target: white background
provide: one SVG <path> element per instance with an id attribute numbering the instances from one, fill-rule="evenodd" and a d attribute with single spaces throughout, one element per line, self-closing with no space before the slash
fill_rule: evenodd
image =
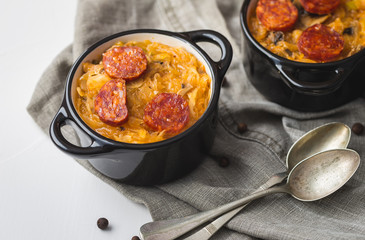
<path id="1" fill-rule="evenodd" d="M 15 1 L 2 1 L 0 9 L 0 69 L 1 73 L 0 98 L 0 239 L 4 240 L 43 239 L 51 240 L 64 239 L 70 240 L 75 239 L 109 239 L 127 240 L 139 234 L 139 229 L 142 224 L 151 221 L 151 217 L 145 207 L 131 201 L 87 171 L 72 159 L 57 149 L 46 134 L 42 132 L 27 113 L 26 109 L 37 82 L 43 72 L 57 54 L 68 45 L 72 44 L 77 1 L 73 0 L 52 1 L 46 0 L 19 0 Z M 96 222 L 99 217 L 105 217 L 109 220 L 111 228 L 107 231 L 103 231 L 97 228 Z"/>

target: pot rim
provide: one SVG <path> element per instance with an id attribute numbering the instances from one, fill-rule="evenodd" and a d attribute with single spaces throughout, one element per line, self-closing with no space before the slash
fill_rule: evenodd
<path id="1" fill-rule="evenodd" d="M 182 140 L 187 136 L 191 134 L 203 124 L 214 111 L 217 105 L 220 93 L 219 74 L 218 72 L 219 68 L 218 64 L 211 59 L 205 51 L 201 48 L 185 34 L 190 32 L 181 32 L 181 33 L 155 29 L 137 29 L 135 30 L 129 30 L 113 34 L 102 39 L 93 44 L 85 51 L 78 58 L 72 66 L 66 78 L 66 85 L 63 105 L 71 116 L 71 117 L 77 124 L 91 139 L 93 146 L 95 141 L 99 145 L 105 145 L 110 146 L 116 149 L 131 149 L 148 150 L 163 147 Z M 211 93 L 209 103 L 203 115 L 190 127 L 177 135 L 159 142 L 147 143 L 128 143 L 116 141 L 103 136 L 95 131 L 82 120 L 74 106 L 72 98 L 72 86 L 73 78 L 78 68 L 89 54 L 103 44 L 116 38 L 128 35 L 137 34 L 139 33 L 148 34 L 158 34 L 172 37 L 180 41 L 189 45 L 203 58 L 211 73 L 212 80 L 211 87 Z"/>
<path id="2" fill-rule="evenodd" d="M 337 67 L 346 64 L 364 56 L 365 48 L 354 54 L 350 56 L 343 59 L 329 62 L 319 63 L 308 63 L 291 60 L 280 56 L 270 51 L 261 45 L 252 35 L 249 29 L 247 22 L 247 15 L 249 3 L 254 0 L 244 0 L 240 12 L 240 24 L 244 34 L 253 45 L 273 61 L 282 63 L 284 65 L 295 65 L 302 68 L 320 68 Z"/>

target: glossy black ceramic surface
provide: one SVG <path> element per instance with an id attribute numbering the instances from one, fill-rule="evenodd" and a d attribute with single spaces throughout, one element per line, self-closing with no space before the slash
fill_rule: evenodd
<path id="1" fill-rule="evenodd" d="M 87 159 L 93 167 L 103 174 L 109 177 L 125 183 L 137 185 L 150 185 L 164 183 L 185 175 L 197 166 L 203 158 L 203 153 L 209 150 L 214 140 L 217 117 L 217 105 L 223 77 L 229 66 L 232 58 L 232 47 L 225 37 L 216 32 L 208 30 L 202 30 L 180 33 L 148 29 L 142 29 L 123 32 L 108 37 L 91 46 L 75 63 L 71 69 L 67 78 L 65 93 L 62 104 L 50 127 L 50 137 L 59 149 L 77 158 Z M 97 50 L 102 52 L 113 44 L 115 40 L 123 37 L 136 36 L 140 34 L 147 36 L 152 35 L 155 40 L 161 43 L 165 43 L 160 39 L 172 38 L 184 45 L 188 44 L 204 61 L 208 67 L 212 77 L 212 92 L 210 102 L 203 116 L 191 127 L 177 136 L 160 142 L 145 144 L 134 144 L 118 142 L 104 137 L 94 131 L 84 123 L 78 114 L 73 104 L 73 82 L 78 78 L 74 75 L 80 71 L 83 62 Z M 220 60 L 215 62 L 195 43 L 200 42 L 212 42 L 221 49 L 222 55 Z M 77 146 L 66 140 L 61 131 L 61 127 L 65 125 L 72 125 L 80 139 L 81 146 Z"/>
<path id="2" fill-rule="evenodd" d="M 321 111 L 337 107 L 354 99 L 360 95 L 365 89 L 365 49 L 352 56 L 339 61 L 324 63 L 303 63 L 289 60 L 276 55 L 263 47 L 254 39 L 249 30 L 247 20 L 255 10 L 257 0 L 245 0 L 242 6 L 240 14 L 240 19 L 244 37 L 243 48 L 243 60 L 244 68 L 250 81 L 259 92 L 269 100 L 277 103 L 289 108 L 302 111 Z"/>

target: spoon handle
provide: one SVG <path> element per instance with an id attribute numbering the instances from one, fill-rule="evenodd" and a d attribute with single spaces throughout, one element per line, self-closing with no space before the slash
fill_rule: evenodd
<path id="1" fill-rule="evenodd" d="M 245 207 L 250 203 L 247 203 L 247 204 L 232 210 L 219 217 L 212 222 L 208 224 L 204 227 L 197 231 L 187 237 L 182 238 L 185 240 L 207 240 L 209 239 L 222 227 Z M 265 190 L 271 188 L 271 187 L 280 183 L 287 177 L 288 173 L 286 172 L 281 172 L 283 173 L 278 173 L 274 175 L 266 182 L 253 192 L 254 193 L 255 193 L 261 190 Z"/>
<path id="2" fill-rule="evenodd" d="M 215 209 L 199 213 L 178 219 L 164 220 L 152 222 L 143 225 L 140 229 L 140 233 L 143 240 L 171 240 L 176 238 L 182 235 L 188 231 L 193 229 L 198 226 L 221 215 L 226 213 L 251 201 L 274 193 L 288 193 L 287 185 L 283 185 L 260 191 L 252 194 L 246 197 L 227 204 L 221 206 Z"/>

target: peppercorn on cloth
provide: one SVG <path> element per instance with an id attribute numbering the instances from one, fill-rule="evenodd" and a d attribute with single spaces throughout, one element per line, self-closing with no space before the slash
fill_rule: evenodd
<path id="1" fill-rule="evenodd" d="M 243 69 L 239 15 L 242 0 L 133 0 L 79 0 L 75 24 L 74 42 L 57 56 L 41 77 L 27 109 L 29 113 L 43 130 L 48 133 L 49 124 L 61 104 L 66 76 L 73 62 L 89 45 L 106 36 L 121 31 L 140 28 L 154 28 L 175 31 L 188 31 L 200 29 L 211 29 L 219 32 L 226 36 L 232 45 L 234 53 L 232 63 L 226 75 L 227 83 L 222 90 L 219 105 L 219 119 L 216 138 L 211 152 L 205 156 L 202 165 L 186 176 L 167 184 L 150 187 L 137 187 L 119 183 L 98 173 L 84 160 L 76 160 L 85 168 L 132 200 L 144 204 L 149 210 L 154 220 L 177 218 L 214 208 L 247 195 L 267 180 L 272 174 L 285 171 L 285 157 L 292 143 L 307 131 L 326 123 L 337 121 L 352 126 L 356 121 L 365 124 L 365 100 L 361 98 L 335 109 L 316 113 L 306 113 L 294 111 L 265 100 L 250 84 Z M 337 192 L 321 200 L 313 202 L 301 202 L 287 195 L 281 194 L 271 195 L 251 203 L 211 238 L 229 240 L 252 239 L 365 239 L 365 165 L 361 164 L 359 169 L 349 182 Z M 365 133 L 353 135 L 348 147 L 357 151 L 363 160 L 365 155 Z M 243 133 L 236 130 L 239 123 L 246 123 L 249 129 Z M 229 160 L 229 165 L 223 168 L 216 161 L 223 157 Z M 208 53 L 215 55 L 218 50 L 209 46 L 204 46 Z"/>

